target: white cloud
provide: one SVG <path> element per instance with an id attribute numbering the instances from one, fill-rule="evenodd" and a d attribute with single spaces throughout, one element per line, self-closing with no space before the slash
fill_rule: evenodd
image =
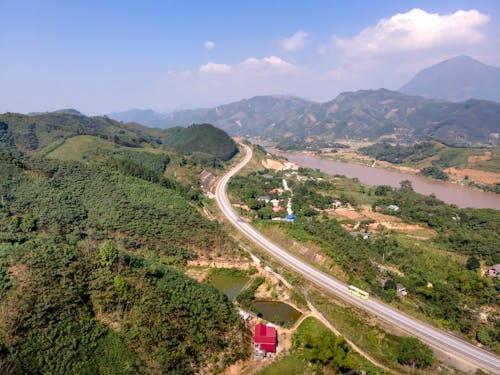
<path id="1" fill-rule="evenodd" d="M 297 69 L 297 67 L 291 63 L 284 60 L 276 56 L 269 56 L 267 57 L 259 58 L 251 57 L 246 59 L 240 63 L 232 66 L 227 64 L 222 64 L 210 62 L 201 66 L 197 71 L 201 74 L 226 74 L 231 73 L 234 75 L 245 75 L 249 76 L 257 74 L 271 75 L 276 74 L 284 74 L 289 73 Z"/>
<path id="2" fill-rule="evenodd" d="M 271 70 L 276 71 L 288 71 L 294 68 L 294 65 L 276 56 L 270 56 L 259 59 L 252 57 L 245 60 L 239 64 L 239 68 L 246 70 L 252 70 L 267 71 Z"/>
<path id="3" fill-rule="evenodd" d="M 201 66 L 200 67 L 198 71 L 202 74 L 226 74 L 231 72 L 233 68 L 229 65 L 225 64 L 221 64 L 210 62 L 208 62 L 208 63 Z"/>
<path id="4" fill-rule="evenodd" d="M 205 41 L 203 45 L 205 49 L 210 50 L 214 48 L 215 47 L 215 43 L 213 41 L 207 40 L 209 41 Z"/>
<path id="5" fill-rule="evenodd" d="M 337 46 L 344 50 L 347 55 L 378 54 L 419 50 L 468 44 L 473 44 L 483 41 L 484 35 L 476 28 L 489 22 L 490 17 L 474 9 L 466 11 L 459 10 L 451 14 L 443 15 L 432 13 L 417 8 L 405 13 L 399 13 L 388 19 L 381 19 L 376 26 L 364 29 L 357 35 L 349 39 L 342 39 L 334 37 Z"/>
<path id="6" fill-rule="evenodd" d="M 282 48 L 288 51 L 296 50 L 300 48 L 304 45 L 309 34 L 306 32 L 298 30 L 296 33 L 289 37 L 282 40 L 280 44 Z"/>

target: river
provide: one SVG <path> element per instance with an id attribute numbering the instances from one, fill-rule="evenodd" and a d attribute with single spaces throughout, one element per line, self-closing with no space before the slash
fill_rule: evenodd
<path id="1" fill-rule="evenodd" d="M 425 177 L 361 165 L 359 164 L 342 162 L 326 159 L 322 159 L 299 153 L 291 153 L 269 148 L 268 152 L 282 156 L 293 162 L 301 166 L 318 169 L 325 173 L 333 175 L 337 174 L 352 178 L 357 178 L 362 182 L 371 185 L 389 185 L 393 187 L 399 187 L 402 180 L 410 180 L 414 190 L 422 194 L 429 195 L 433 193 L 440 199 L 447 203 L 456 205 L 459 207 L 487 208 L 500 209 L 500 195 L 493 193 L 485 192 L 468 187 L 461 186 L 453 183 L 430 179 Z"/>

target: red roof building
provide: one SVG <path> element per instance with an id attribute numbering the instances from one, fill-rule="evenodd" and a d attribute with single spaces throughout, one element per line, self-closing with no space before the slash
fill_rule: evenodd
<path id="1" fill-rule="evenodd" d="M 265 324 L 257 324 L 255 327 L 254 342 L 255 350 L 259 350 L 267 352 L 276 352 L 277 337 L 277 333 L 276 328 L 264 325 Z"/>

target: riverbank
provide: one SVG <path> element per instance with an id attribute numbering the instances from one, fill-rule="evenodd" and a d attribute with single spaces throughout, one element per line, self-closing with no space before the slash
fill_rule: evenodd
<path id="1" fill-rule="evenodd" d="M 338 161 L 316 155 L 312 155 L 302 152 L 287 152 L 266 146 L 267 151 L 285 158 L 301 166 L 320 170 L 331 175 L 343 175 L 350 178 L 355 178 L 364 183 L 371 185 L 389 185 L 393 187 L 399 187 L 401 181 L 408 180 L 412 183 L 413 189 L 417 192 L 426 195 L 434 194 L 438 198 L 449 204 L 454 204 L 462 208 L 487 208 L 500 209 L 500 195 L 465 186 L 450 182 L 446 182 L 428 178 L 407 172 L 397 171 L 384 168 L 378 168 L 363 164 L 351 162 Z"/>

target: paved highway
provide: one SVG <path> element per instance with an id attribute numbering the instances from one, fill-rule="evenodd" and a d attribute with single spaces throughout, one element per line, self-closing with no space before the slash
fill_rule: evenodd
<path id="1" fill-rule="evenodd" d="M 373 314 L 398 327 L 417 337 L 425 343 L 482 369 L 500 375 L 500 359 L 493 354 L 466 342 L 442 330 L 437 329 L 428 325 L 370 297 L 367 301 L 348 293 L 348 285 L 324 273 L 300 259 L 294 256 L 272 242 L 239 217 L 233 209 L 230 203 L 226 192 L 229 179 L 243 168 L 252 159 L 252 150 L 247 145 L 241 145 L 246 151 L 244 159 L 230 171 L 220 179 L 216 187 L 216 201 L 223 213 L 234 226 L 275 259 L 287 267 L 299 273 L 309 280 L 352 304 Z"/>

